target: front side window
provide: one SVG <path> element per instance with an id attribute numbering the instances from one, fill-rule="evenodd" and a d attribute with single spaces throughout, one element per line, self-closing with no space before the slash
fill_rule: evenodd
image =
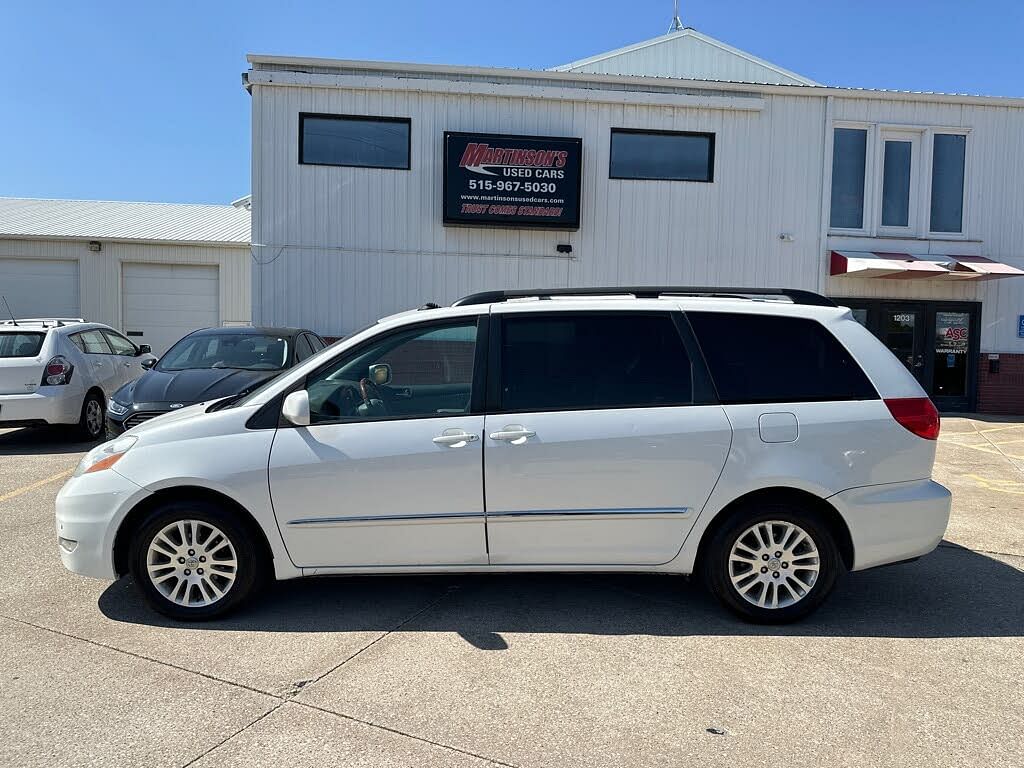
<path id="1" fill-rule="evenodd" d="M 190 369 L 213 369 L 217 368 L 247 370 L 280 370 L 285 368 L 288 358 L 288 340 L 275 335 L 222 333 L 187 336 L 178 342 L 163 356 L 155 367 L 162 371 L 176 371 Z"/>
<path id="2" fill-rule="evenodd" d="M 693 402 L 692 368 L 684 344 L 670 314 L 602 313 L 525 314 L 505 317 L 502 322 L 502 339 L 500 355 L 500 410 L 522 412 L 686 405 Z"/>
<path id="3" fill-rule="evenodd" d="M 713 182 L 715 134 L 707 133 L 642 131 L 622 129 L 612 129 L 611 138 L 609 177 L 613 179 L 657 180 Z"/>
<path id="4" fill-rule="evenodd" d="M 313 355 L 313 350 L 310 344 L 309 337 L 305 334 L 299 334 L 295 340 L 295 353 L 296 363 L 297 363 L 302 361 Z"/>
<path id="5" fill-rule="evenodd" d="M 864 198 L 867 143 L 867 133 L 866 129 L 836 128 L 834 132 L 832 167 L 832 181 L 830 227 L 837 228 L 862 229 L 864 225 Z"/>
<path id="6" fill-rule="evenodd" d="M 300 137 L 299 164 L 311 164 L 406 170 L 410 168 L 410 142 L 411 120 L 403 118 L 317 115 L 303 114 L 300 118 Z"/>
<path id="7" fill-rule="evenodd" d="M 930 228 L 932 232 L 953 233 L 961 233 L 963 229 L 963 212 L 966 136 L 959 134 L 934 134 L 930 218 Z"/>
<path id="8" fill-rule="evenodd" d="M 699 342 L 722 404 L 781 402 L 779 403 L 877 399 L 877 393 L 858 364 L 827 328 L 811 319 L 756 314 L 689 312 L 688 317 Z"/>
<path id="9" fill-rule="evenodd" d="M 310 376 L 306 381 L 312 424 L 342 421 L 360 421 L 399 418 L 425 418 L 466 414 L 470 411 L 476 353 L 477 321 L 475 317 L 451 324 L 420 326 L 390 334 L 378 340 L 373 340 Z"/>
<path id="10" fill-rule="evenodd" d="M 0 333 L 0 358 L 34 357 L 39 354 L 45 337 L 43 333 L 22 332 L 6 333 Z"/>
<path id="11" fill-rule="evenodd" d="M 136 347 L 128 340 L 118 334 L 108 331 L 103 331 L 104 334 L 110 347 L 115 355 L 130 356 L 134 356 L 138 353 Z"/>

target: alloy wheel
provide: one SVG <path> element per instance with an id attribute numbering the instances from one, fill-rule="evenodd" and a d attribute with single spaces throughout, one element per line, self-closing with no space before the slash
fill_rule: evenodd
<path id="1" fill-rule="evenodd" d="M 86 403 L 85 410 L 85 425 L 90 435 L 97 436 L 102 433 L 104 426 L 104 421 L 103 408 L 99 401 L 94 398 L 90 398 Z"/>
<path id="2" fill-rule="evenodd" d="M 812 538 L 803 528 L 790 522 L 779 520 L 767 520 L 752 525 L 737 537 L 729 553 L 728 572 L 733 588 L 745 601 L 760 608 L 777 609 L 788 607 L 804 599 L 812 590 L 819 577 L 821 559 L 817 546 Z"/>
<path id="3" fill-rule="evenodd" d="M 219 528 L 203 520 L 185 519 L 166 524 L 151 540 L 146 555 L 146 566 L 150 582 L 164 597 L 177 605 L 189 608 L 209 606 L 223 599 L 234 585 L 238 571 L 238 560 L 234 545 Z"/>

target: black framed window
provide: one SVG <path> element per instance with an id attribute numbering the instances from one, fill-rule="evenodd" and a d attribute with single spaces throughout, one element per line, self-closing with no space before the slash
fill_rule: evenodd
<path id="1" fill-rule="evenodd" d="M 502 317 L 501 334 L 498 410 L 506 412 L 577 410 L 688 405 L 694 403 L 694 379 L 690 356 L 674 320 L 668 313 L 525 313 Z"/>
<path id="2" fill-rule="evenodd" d="M 878 399 L 878 394 L 856 361 L 826 327 L 812 319 L 757 314 L 688 312 L 687 316 L 702 350 L 720 399 L 723 404 L 832 401 Z"/>
<path id="3" fill-rule="evenodd" d="M 299 127 L 299 164 L 308 164 L 408 170 L 410 168 L 411 120 L 407 118 L 331 115 L 301 113 Z"/>
<path id="4" fill-rule="evenodd" d="M 419 324 L 374 338 L 336 358 L 309 375 L 304 384 L 309 395 L 312 423 L 429 418 L 449 418 L 472 413 L 474 384 L 481 345 L 477 344 L 481 321 L 477 315 L 448 321 Z"/>
<path id="5" fill-rule="evenodd" d="M 618 179 L 713 182 L 715 143 L 715 133 L 658 131 L 612 128 L 611 135 L 609 178 Z"/>

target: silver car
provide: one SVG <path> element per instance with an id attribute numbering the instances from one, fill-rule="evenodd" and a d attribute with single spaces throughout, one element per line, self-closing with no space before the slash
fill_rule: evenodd
<path id="1" fill-rule="evenodd" d="M 138 346 L 110 327 L 73 318 L 50 318 L 46 319 L 12 319 L 0 324 L 0 428 L 59 424 L 76 425 L 83 439 L 96 440 L 104 435 L 106 401 L 112 393 L 144 372 L 143 363 L 154 358 L 147 345 Z"/>

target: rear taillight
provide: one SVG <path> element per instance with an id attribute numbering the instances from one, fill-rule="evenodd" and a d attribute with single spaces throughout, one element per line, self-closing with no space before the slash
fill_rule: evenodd
<path id="1" fill-rule="evenodd" d="M 895 420 L 902 426 L 919 437 L 930 440 L 937 440 L 940 430 L 940 418 L 937 410 L 931 400 L 925 396 L 917 398 L 907 398 L 885 399 L 885 403 Z"/>
<path id="2" fill-rule="evenodd" d="M 74 367 L 67 359 L 59 355 L 50 359 L 46 364 L 40 384 L 43 386 L 64 385 L 70 382 Z"/>

